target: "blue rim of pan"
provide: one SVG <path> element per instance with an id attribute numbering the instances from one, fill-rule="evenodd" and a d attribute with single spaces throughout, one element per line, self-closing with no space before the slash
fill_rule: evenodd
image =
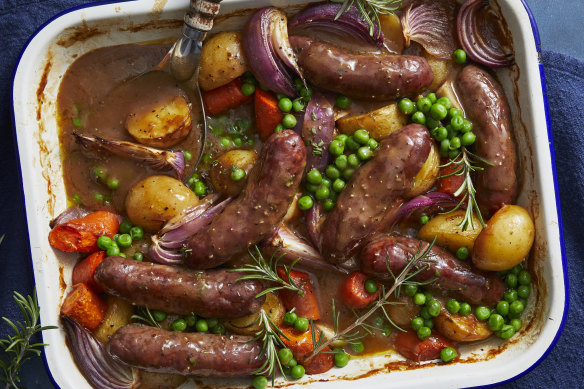
<path id="1" fill-rule="evenodd" d="M 552 341 L 546 350 L 537 361 L 525 370 L 510 378 L 496 383 L 480 386 L 474 386 L 484 388 L 498 386 L 515 380 L 526 375 L 539 365 L 548 355 L 556 345 L 564 329 L 566 323 L 569 307 L 569 286 L 567 262 L 565 248 L 561 210 L 553 140 L 551 121 L 543 61 L 542 62 L 541 44 L 538 27 L 533 14 L 525 0 L 520 0 L 530 20 L 538 57 L 538 62 L 546 121 L 547 132 L 553 176 L 554 188 L 556 204 L 556 209 L 559 225 L 558 224 L 564 283 L 565 303 L 561 323 Z M 32 40 L 47 26 L 64 15 L 83 9 L 90 8 L 101 5 L 133 2 L 138 0 L 106 0 L 92 2 L 75 6 L 62 11 L 50 18 L 44 23 L 29 37 L 19 55 L 13 72 L 10 90 L 13 91 L 16 72 L 24 53 Z M 13 103 L 11 109 L 12 124 L 14 135 L 14 145 L 17 157 L 20 160 L 16 139 L 16 129 L 14 109 Z M 52 375 L 48 365 L 45 353 L 43 353 L 43 361 L 50 380 L 55 387 L 59 387 Z M 18 167 L 21 178 L 21 187 L 22 185 L 22 175 L 19 162 Z M 23 188 L 22 189 L 23 196 L 25 196 Z"/>

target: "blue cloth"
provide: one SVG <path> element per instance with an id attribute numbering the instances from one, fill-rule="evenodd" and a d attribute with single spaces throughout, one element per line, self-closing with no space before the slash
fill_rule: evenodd
<path id="1" fill-rule="evenodd" d="M 580 261 L 584 252 L 584 241 L 579 236 L 581 222 L 584 218 L 584 209 L 580 202 L 584 197 L 583 177 L 584 173 L 584 134 L 582 130 L 584 111 L 580 109 L 584 87 L 584 63 L 560 54 L 545 52 L 543 58 L 546 69 L 548 92 L 554 132 L 554 140 L 564 222 L 564 231 L 570 278 L 570 313 L 564 332 L 557 345 L 543 362 L 531 372 L 513 382 L 502 386 L 512 388 L 582 387 L 582 366 L 584 359 L 584 348 L 580 342 L 582 338 L 583 309 L 580 305 L 584 291 L 584 267 Z M 29 36 L 52 15 L 64 9 L 87 2 L 82 0 L 0 0 L 0 30 L 4 49 L 0 59 L 0 121 L 1 125 L 0 162 L 4 172 L 0 176 L 3 204 L 0 208 L 0 234 L 7 234 L 0 248 L 0 315 L 15 320 L 20 320 L 20 315 L 11 297 L 13 291 L 18 291 L 26 295 L 32 292 L 33 280 L 20 173 L 11 121 L 11 83 L 13 70 L 20 52 Z M 23 385 L 29 388 L 52 388 L 41 359 L 37 358 L 26 363 L 22 371 Z M 8 327 L 0 322 L 0 337 L 5 338 L 9 334 Z"/>

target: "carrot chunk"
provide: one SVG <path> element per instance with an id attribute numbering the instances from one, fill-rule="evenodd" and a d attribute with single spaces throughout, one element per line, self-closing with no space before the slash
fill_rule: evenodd
<path id="1" fill-rule="evenodd" d="M 94 274 L 97 267 L 104 260 L 106 252 L 102 251 L 98 251 L 90 255 L 81 261 L 77 263 L 73 270 L 72 275 L 72 282 L 74 285 L 77 284 L 82 283 L 88 286 L 91 290 L 100 293 L 104 290 L 98 285 L 94 279 Z"/>
<path id="2" fill-rule="evenodd" d="M 87 287 L 87 285 L 81 283 L 73 286 L 73 290 L 66 297 L 61 308 L 61 313 L 74 319 L 83 326 L 92 331 L 96 329 L 104 318 L 107 308 L 107 304 L 98 294 Z"/>
<path id="3" fill-rule="evenodd" d="M 241 91 L 242 83 L 241 79 L 237 78 L 227 84 L 209 91 L 202 91 L 202 98 L 205 109 L 205 113 L 210 116 L 215 116 L 241 105 L 252 100 L 252 96 L 245 96 Z"/>
<path id="4" fill-rule="evenodd" d="M 254 107 L 256 131 L 262 141 L 266 141 L 274 132 L 277 125 L 281 123 L 284 116 L 283 112 L 279 108 L 277 99 L 272 93 L 264 91 L 258 88 L 255 93 L 254 98 Z"/>
<path id="5" fill-rule="evenodd" d="M 437 191 L 448 194 L 454 197 L 454 193 L 460 188 L 464 181 L 465 177 L 462 175 L 453 175 L 446 177 L 445 176 L 455 173 L 459 168 L 459 165 L 451 164 L 450 165 L 441 167 L 439 170 L 439 177 L 442 177 L 438 180 L 437 185 Z M 446 158 L 441 158 L 441 165 L 445 165 L 449 160 Z M 463 199 L 464 193 L 461 193 L 457 198 L 459 201 Z"/>
<path id="6" fill-rule="evenodd" d="M 378 291 L 373 293 L 367 292 L 365 288 L 365 282 L 371 278 L 364 273 L 359 271 L 356 271 L 345 278 L 341 284 L 339 290 L 340 297 L 342 302 L 349 307 L 356 309 L 364 308 L 373 302 L 377 300 L 379 293 L 380 287 L 378 284 Z"/>
<path id="7" fill-rule="evenodd" d="M 118 217 L 113 213 L 105 211 L 98 211 L 89 214 L 82 218 L 69 221 L 58 225 L 53 228 L 49 234 L 49 242 L 52 247 L 68 252 L 91 253 L 98 250 L 97 243 L 97 238 L 104 235 L 112 237 L 119 231 L 119 224 Z"/>
<path id="8" fill-rule="evenodd" d="M 292 352 L 297 361 L 304 366 L 306 374 L 319 374 L 329 370 L 334 366 L 333 355 L 330 351 L 332 350 L 328 346 L 308 361 L 307 358 L 312 352 L 314 349 L 310 325 L 306 332 L 301 332 L 291 327 L 285 327 L 281 328 L 282 333 L 289 339 L 287 339 L 280 334 L 282 341 Z M 320 330 L 315 327 L 315 340 L 318 340 L 320 336 Z"/>
<path id="9" fill-rule="evenodd" d="M 295 309 L 296 314 L 300 317 L 304 317 L 308 319 L 319 320 L 321 316 L 320 310 L 315 292 L 308 273 L 291 270 L 290 273 L 290 277 L 300 288 L 303 292 L 305 296 L 301 296 L 296 292 L 289 290 L 280 290 L 279 295 L 283 304 L 287 310 Z M 278 276 L 286 281 L 287 279 L 286 273 L 282 267 L 278 267 L 277 270 Z"/>

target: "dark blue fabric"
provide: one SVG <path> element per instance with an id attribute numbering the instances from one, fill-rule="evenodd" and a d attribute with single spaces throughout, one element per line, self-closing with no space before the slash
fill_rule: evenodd
<path id="1" fill-rule="evenodd" d="M 543 58 L 546 69 L 549 100 L 551 111 L 559 183 L 564 221 L 564 231 L 570 278 L 570 312 L 564 332 L 557 345 L 540 365 L 523 377 L 503 386 L 511 388 L 571 388 L 582 387 L 582 366 L 584 359 L 584 349 L 581 343 L 582 336 L 583 310 L 580 304 L 584 291 L 584 267 L 579 253 L 584 253 L 584 241 L 580 237 L 580 225 L 584 217 L 581 201 L 584 197 L 584 189 L 581 184 L 584 173 L 584 130 L 584 111 L 580 109 L 584 87 L 584 64 L 572 58 L 545 51 Z M 1 137 L 0 146 L 0 166 L 4 167 L 0 179 L 3 203 L 0 207 L 0 234 L 7 234 L 0 248 L 0 314 L 17 321 L 21 318 L 11 297 L 13 290 L 26 294 L 32 293 L 33 280 L 23 201 L 23 195 L 11 120 L 11 85 L 13 70 L 20 52 L 29 36 L 44 22 L 61 10 L 87 2 L 80 0 L 0 0 L 0 28 L 3 50 L 0 56 L 0 124 Z M 40 358 L 27 363 L 22 372 L 23 384 L 29 388 L 52 388 L 51 383 Z M 8 335 L 8 327 L 0 322 L 0 338 Z"/>

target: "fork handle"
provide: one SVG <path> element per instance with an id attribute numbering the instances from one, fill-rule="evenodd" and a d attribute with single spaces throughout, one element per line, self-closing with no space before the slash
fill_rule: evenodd
<path id="1" fill-rule="evenodd" d="M 213 21 L 215 17 L 219 12 L 221 0 L 191 0 L 189 10 L 185 13 L 184 21 L 186 25 L 194 29 L 206 32 L 211 30 L 213 26 Z"/>

